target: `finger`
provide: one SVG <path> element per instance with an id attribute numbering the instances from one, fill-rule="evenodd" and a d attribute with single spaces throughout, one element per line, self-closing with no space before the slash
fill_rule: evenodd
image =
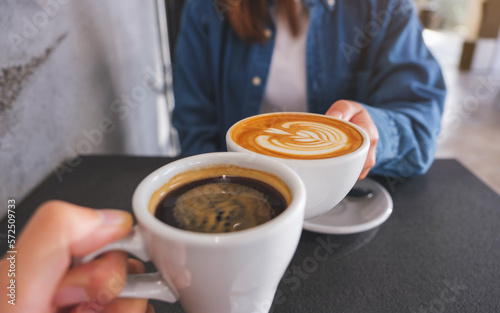
<path id="1" fill-rule="evenodd" d="M 128 271 L 128 272 L 132 274 L 136 274 L 145 273 L 145 265 L 141 261 L 134 259 L 128 259 L 127 265 Z"/>
<path id="2" fill-rule="evenodd" d="M 152 305 L 150 304 L 149 303 L 146 313 L 155 313 L 155 311 Z"/>
<path id="3" fill-rule="evenodd" d="M 71 269 L 64 277 L 61 282 L 54 298 L 54 304 L 58 307 L 63 307 L 80 303 L 92 301 L 104 305 L 112 301 L 122 290 L 126 281 L 127 263 L 126 254 L 121 252 L 109 252 L 90 262 Z"/>
<path id="4" fill-rule="evenodd" d="M 370 146 L 367 156 L 367 158 L 363 167 L 363 169 L 358 179 L 359 180 L 364 179 L 368 174 L 372 167 L 374 167 L 376 163 L 376 140 L 375 143 Z"/>
<path id="5" fill-rule="evenodd" d="M 371 168 L 375 166 L 376 162 L 376 144 L 371 146 L 370 147 L 365 165 L 366 168 Z"/>
<path id="6" fill-rule="evenodd" d="M 122 290 L 126 281 L 126 272 L 133 274 L 145 273 L 145 268 L 142 262 L 133 259 L 125 260 L 124 257 L 120 259 L 121 264 L 117 264 L 112 262 L 108 266 L 104 265 L 95 265 L 98 269 L 90 278 L 95 275 L 99 275 L 98 279 L 106 282 L 100 284 L 102 286 L 99 292 L 94 292 L 94 296 L 88 300 L 75 306 L 71 311 L 73 313 L 80 313 L 85 312 L 89 313 L 96 312 L 121 312 L 134 313 L 138 312 L 142 313 L 146 312 L 148 303 L 146 299 L 115 299 Z M 84 269 L 83 267 L 91 267 L 90 264 L 98 260 L 96 260 L 78 267 L 81 271 L 89 272 L 88 268 Z M 102 273 L 108 267 L 115 272 L 113 275 Z M 102 263 L 104 258 L 111 258 L 110 254 L 115 252 L 110 252 L 99 259 Z M 115 269 L 121 269 L 120 273 Z M 69 272 L 69 275 L 74 274 Z"/>
<path id="7" fill-rule="evenodd" d="M 326 114 L 346 120 L 362 128 L 367 134 L 370 141 L 370 146 L 366 161 L 358 179 L 362 179 L 367 176 L 371 168 L 375 165 L 376 157 L 376 148 L 379 138 L 378 130 L 366 109 L 360 104 L 354 101 L 340 100 L 334 103 L 329 109 Z"/>
<path id="8" fill-rule="evenodd" d="M 349 121 L 355 116 L 363 111 L 363 107 L 359 104 L 353 101 L 345 100 L 338 100 L 330 106 L 326 113 L 326 115 L 332 116 L 338 118 Z"/>
<path id="9" fill-rule="evenodd" d="M 16 278 L 19 285 L 23 287 L 23 293 L 27 295 L 37 295 L 18 302 L 18 308 L 22 311 L 43 311 L 52 308 L 52 299 L 60 282 L 71 264 L 72 256 L 81 256 L 105 245 L 128 233 L 132 225 L 132 218 L 127 212 L 112 210 L 94 210 L 59 201 L 51 201 L 41 206 L 35 213 L 21 235 L 18 242 L 18 254 Z"/>
<path id="10" fill-rule="evenodd" d="M 129 298 L 125 299 L 119 299 L 115 300 L 105 307 L 102 311 L 104 313 L 115 313 L 119 312 L 134 313 L 143 313 L 147 312 L 148 308 L 148 299 L 138 299 Z"/>
<path id="11" fill-rule="evenodd" d="M 354 101 L 344 100 L 339 100 L 334 103 L 325 114 L 331 116 L 343 119 L 357 125 L 367 132 L 368 135 L 372 144 L 374 144 L 373 139 L 378 139 L 378 132 L 376 127 L 368 112 L 361 104 Z"/>
<path id="12" fill-rule="evenodd" d="M 326 114 L 332 116 L 343 119 L 352 123 L 362 128 L 367 134 L 370 140 L 371 147 L 373 147 L 378 143 L 379 135 L 378 130 L 373 121 L 370 115 L 366 109 L 362 105 L 358 103 L 353 101 L 343 100 L 339 100 L 334 103 L 329 109 Z"/>
<path id="13" fill-rule="evenodd" d="M 361 173 L 358 179 L 358 180 L 362 180 L 362 179 L 366 178 L 371 168 L 364 168 Z"/>
<path id="14" fill-rule="evenodd" d="M 149 310 L 148 305 L 148 299 L 116 299 L 104 308 L 103 312 L 110 313 L 122 312 L 133 313 L 144 313 Z M 128 272 L 131 274 L 139 274 L 145 272 L 145 267 L 143 263 L 137 260 L 133 259 L 128 259 Z"/>
<path id="15" fill-rule="evenodd" d="M 368 155 L 367 159 L 362 170 L 358 179 L 359 180 L 366 178 L 372 168 L 375 164 L 375 149 L 370 149 Z"/>

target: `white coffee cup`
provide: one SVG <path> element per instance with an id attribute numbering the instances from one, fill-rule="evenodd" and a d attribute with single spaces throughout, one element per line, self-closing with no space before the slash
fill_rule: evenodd
<path id="1" fill-rule="evenodd" d="M 297 172 L 305 184 L 307 193 L 307 198 L 305 214 L 305 219 L 311 219 L 327 212 L 339 203 L 347 194 L 354 185 L 358 178 L 362 170 L 367 157 L 370 141 L 365 131 L 358 126 L 348 122 L 324 115 L 309 113 L 285 112 L 276 112 L 257 115 L 242 120 L 234 124 L 226 133 L 226 142 L 228 151 L 239 152 L 244 152 L 252 154 L 257 154 L 257 152 L 252 151 L 241 146 L 234 141 L 231 135 L 234 128 L 243 123 L 250 125 L 259 117 L 272 117 L 278 119 L 280 115 L 287 114 L 303 115 L 307 116 L 332 119 L 351 126 L 361 134 L 362 138 L 362 143 L 357 149 L 344 155 L 326 158 L 314 159 L 282 158 L 284 157 L 270 156 L 259 153 L 259 154 L 287 165 Z"/>
<path id="2" fill-rule="evenodd" d="M 106 251 L 121 250 L 131 253 L 144 261 L 153 261 L 159 273 L 132 275 L 128 275 L 126 287 L 120 296 L 124 297 L 156 299 L 171 302 L 180 301 L 185 311 L 192 313 L 220 313 L 224 312 L 241 313 L 269 310 L 278 285 L 296 249 L 301 234 L 306 196 L 304 185 L 296 173 L 285 165 L 261 156 L 238 153 L 225 152 L 203 154 L 181 159 L 168 164 L 153 172 L 140 183 L 133 196 L 132 204 L 134 214 L 138 222 L 129 236 L 111 244 L 83 258 L 81 262 L 87 262 Z M 264 223 L 249 229 L 228 233 L 202 233 L 183 230 L 166 224 L 157 219 L 148 208 L 153 194 L 174 176 L 186 171 L 214 166 L 220 164 L 228 164 L 243 168 L 254 169 L 272 174 L 280 178 L 289 188 L 292 198 L 287 208 L 279 215 Z"/>

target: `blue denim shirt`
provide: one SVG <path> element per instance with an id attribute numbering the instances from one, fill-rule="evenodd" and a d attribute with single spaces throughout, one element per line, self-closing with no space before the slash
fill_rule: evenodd
<path id="1" fill-rule="evenodd" d="M 411 0 L 304 0 L 310 15 L 310 22 L 306 44 L 307 105 L 309 111 L 324 114 L 335 101 L 342 99 L 352 100 L 362 103 L 370 114 L 379 132 L 379 140 L 376 153 L 376 164 L 370 173 L 395 177 L 407 177 L 425 173 L 433 161 L 437 136 L 439 132 L 445 94 L 445 86 L 440 67 L 423 42 L 421 26 Z M 263 99 L 273 50 L 275 25 L 269 24 L 272 35 L 265 43 L 246 44 L 237 36 L 223 16 L 225 8 L 210 0 L 188 0 L 185 5 L 175 56 L 174 79 L 175 108 L 173 114 L 173 123 L 179 134 L 183 155 L 225 150 L 225 133 L 232 124 L 241 119 L 259 113 Z"/>

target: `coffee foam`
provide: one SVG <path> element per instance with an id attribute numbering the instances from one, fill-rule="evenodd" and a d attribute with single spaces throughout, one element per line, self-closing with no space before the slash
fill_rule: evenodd
<path id="1" fill-rule="evenodd" d="M 191 231 L 213 233 L 229 232 L 247 229 L 261 224 L 272 219 L 273 215 L 273 211 L 271 205 L 268 201 L 267 195 L 251 187 L 235 183 L 224 183 L 218 182 L 214 183 L 205 184 L 193 188 L 182 194 L 177 200 L 175 205 L 172 210 L 176 221 L 180 228 Z"/>
<path id="2" fill-rule="evenodd" d="M 275 113 L 255 116 L 241 121 L 234 126 L 230 135 L 235 143 L 248 150 L 262 154 L 281 158 L 300 159 L 324 159 L 344 155 L 354 151 L 360 147 L 363 141 L 363 137 L 359 131 L 347 123 L 322 115 L 294 113 Z"/>

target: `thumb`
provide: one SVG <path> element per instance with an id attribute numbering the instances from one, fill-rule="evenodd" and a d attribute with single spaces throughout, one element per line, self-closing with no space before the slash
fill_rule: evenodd
<path id="1" fill-rule="evenodd" d="M 21 292 L 18 304 L 29 306 L 33 311 L 44 312 L 51 307 L 52 298 L 61 280 L 68 270 L 73 256 L 81 256 L 99 248 L 125 235 L 129 232 L 133 222 L 131 215 L 125 212 L 116 210 L 95 210 L 59 201 L 52 201 L 44 204 L 37 210 L 20 237 L 17 246 L 18 253 L 17 276 L 17 283 Z"/>
<path id="2" fill-rule="evenodd" d="M 362 111 L 362 106 L 357 103 L 353 101 L 345 100 L 338 100 L 332 104 L 325 114 L 334 117 L 348 121 L 350 121 L 354 116 L 358 114 Z"/>

